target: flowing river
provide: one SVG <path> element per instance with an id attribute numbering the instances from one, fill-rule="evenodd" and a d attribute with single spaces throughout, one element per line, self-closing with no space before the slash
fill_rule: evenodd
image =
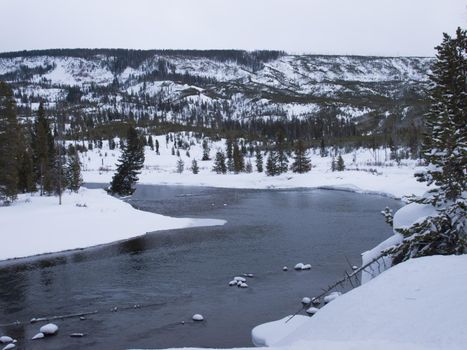
<path id="1" fill-rule="evenodd" d="M 228 220 L 226 226 L 159 231 L 124 242 L 88 249 L 0 263 L 0 333 L 17 338 L 19 349 L 99 349 L 158 348 L 195 346 L 210 347 L 228 347 L 251 346 L 250 330 L 256 325 L 281 318 L 297 311 L 302 297 L 316 295 L 329 284 L 342 277 L 349 264 L 360 265 L 360 254 L 392 234 L 379 212 L 387 206 L 396 209 L 403 205 L 400 201 L 380 196 L 328 190 L 245 190 L 174 186 L 141 186 L 128 201 L 136 207 L 144 210 L 177 217 L 216 218 Z M 42 323 L 31 324 L 27 321 L 34 317 L 74 314 L 98 310 L 82 320 L 78 317 L 54 320 L 61 327 L 57 336 L 35 341 L 30 340 Z M 255 277 L 247 279 L 248 288 L 229 287 L 228 281 L 245 273 L 252 273 Z M 311 271 L 294 271 L 293 266 L 299 262 L 312 264 Z M 190 319 L 195 312 L 202 314 L 206 321 L 195 323 Z M 83 338 L 70 338 L 69 333 L 85 333 Z M 20 325 L 5 325 L 20 320 Z M 282 271 L 283 266 L 289 266 L 289 272 Z M 65 226 L 62 234 L 68 234 Z"/>

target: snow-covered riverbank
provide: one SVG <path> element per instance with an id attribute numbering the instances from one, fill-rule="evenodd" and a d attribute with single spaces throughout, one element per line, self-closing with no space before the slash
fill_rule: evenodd
<path id="1" fill-rule="evenodd" d="M 160 143 L 159 155 L 148 147 L 145 148 L 145 165 L 140 176 L 140 184 L 205 186 L 231 188 L 265 189 L 272 188 L 333 188 L 387 195 L 398 198 L 412 194 L 421 195 L 427 190 L 426 185 L 416 181 L 413 175 L 417 168 L 417 160 L 404 160 L 399 164 L 389 159 L 389 149 L 372 150 L 363 148 L 347 153 L 342 153 L 346 168 L 344 172 L 331 172 L 332 156 L 322 157 L 316 151 L 308 151 L 312 164 L 312 170 L 304 174 L 297 174 L 290 171 L 279 176 L 267 176 L 264 172 L 260 173 L 256 172 L 255 158 L 246 156 L 245 161 L 252 164 L 253 172 L 236 174 L 217 174 L 212 171 L 214 160 L 201 161 L 203 152 L 202 146 L 194 137 L 186 136 L 186 141 L 192 143 L 187 155 L 186 150 L 179 149 L 180 156 L 185 166 L 183 173 L 176 173 L 177 154 L 172 155 L 173 142 L 166 143 L 165 135 L 153 137 Z M 80 155 L 83 166 L 83 177 L 85 182 L 109 183 L 115 171 L 118 158 L 120 154 L 120 149 L 109 150 L 107 141 L 103 141 L 102 149 L 95 148 Z M 213 159 L 217 151 L 225 151 L 225 140 L 221 140 L 210 143 L 210 155 Z M 197 160 L 200 170 L 198 174 L 193 174 L 190 169 L 193 159 Z M 267 156 L 263 156 L 265 165 Z M 290 157 L 290 164 L 294 160 Z"/>
<path id="2" fill-rule="evenodd" d="M 0 225 L 2 233 L 0 237 L 0 260 L 24 257 L 40 254 L 49 253 L 94 246 L 132 238 L 153 231 L 199 226 L 224 225 L 224 220 L 205 219 L 174 218 L 157 214 L 141 211 L 122 201 L 109 195 L 103 189 L 82 189 L 77 193 L 65 193 L 63 197 L 63 204 L 59 206 L 57 197 L 41 197 L 37 195 L 21 195 L 10 207 L 0 207 Z"/>

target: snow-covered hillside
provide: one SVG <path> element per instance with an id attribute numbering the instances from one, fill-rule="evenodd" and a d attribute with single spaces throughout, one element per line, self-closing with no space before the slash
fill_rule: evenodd
<path id="1" fill-rule="evenodd" d="M 209 121 L 217 115 L 226 120 L 249 120 L 253 119 L 278 120 L 305 119 L 316 115 L 332 106 L 339 117 L 347 119 L 365 119 L 395 115 L 402 121 L 407 116 L 414 118 L 417 113 L 415 106 L 423 96 L 423 90 L 427 83 L 432 58 L 414 57 L 369 57 L 347 56 L 294 55 L 282 54 L 252 66 L 231 58 L 217 59 L 203 53 L 157 52 L 145 55 L 133 64 L 120 63 L 111 53 L 97 53 L 49 55 L 44 51 L 34 55 L 8 54 L 0 55 L 0 79 L 13 83 L 19 106 L 27 107 L 42 98 L 53 106 L 58 102 L 66 100 L 70 87 L 79 87 L 81 94 L 79 101 L 87 104 L 86 113 L 109 110 L 125 114 L 131 109 L 136 115 L 148 113 L 151 118 L 187 124 L 196 111 Z M 169 103 L 173 108 L 167 110 L 165 103 Z"/>

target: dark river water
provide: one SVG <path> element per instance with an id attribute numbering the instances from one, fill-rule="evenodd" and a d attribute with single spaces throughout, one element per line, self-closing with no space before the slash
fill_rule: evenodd
<path id="1" fill-rule="evenodd" d="M 400 208 L 401 202 L 385 197 L 326 190 L 241 190 L 169 186 L 139 186 L 130 201 L 134 206 L 144 210 L 180 217 L 199 217 L 224 219 L 229 222 L 225 226 L 161 231 L 121 243 L 91 249 L 0 263 L 0 334 L 7 334 L 18 339 L 18 349 L 97 349 L 158 348 L 191 346 L 214 347 L 251 346 L 250 331 L 256 325 L 281 318 L 297 311 L 302 297 L 317 295 L 324 287 L 343 276 L 349 262 L 358 266 L 361 253 L 389 236 L 390 230 L 379 213 L 385 207 Z M 77 317 L 53 321 L 61 328 L 56 336 L 36 341 L 29 340 L 43 323 L 29 324 L 31 318 L 95 311 L 99 312 L 81 320 Z M 253 272 L 254 278 L 248 279 L 248 289 L 227 286 L 232 277 Z M 312 270 L 297 272 L 292 269 L 297 262 L 310 263 Z M 201 313 L 207 319 L 200 324 L 190 320 L 194 313 Z M 86 333 L 83 338 L 72 338 L 68 335 L 75 332 Z M 289 272 L 282 272 L 283 266 L 289 266 Z M 19 325 L 4 325 L 19 320 Z"/>

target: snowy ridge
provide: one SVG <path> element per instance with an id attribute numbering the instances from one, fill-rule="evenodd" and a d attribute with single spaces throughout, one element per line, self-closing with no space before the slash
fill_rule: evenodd
<path id="1" fill-rule="evenodd" d="M 242 120 L 257 118 L 277 120 L 297 118 L 302 119 L 314 116 L 331 105 L 338 108 L 339 117 L 347 119 L 365 119 L 373 115 L 400 114 L 400 109 L 407 108 L 403 115 L 417 116 L 407 99 L 420 99 L 427 84 L 429 68 L 434 59 L 421 57 L 371 57 L 349 56 L 285 55 L 264 63 L 258 70 L 232 60 L 219 61 L 212 58 L 168 53 L 155 54 L 143 60 L 136 66 L 117 70 L 112 66 L 116 59 L 110 54 L 95 54 L 84 57 L 66 56 L 46 56 L 39 53 L 35 56 L 0 57 L 0 78 L 14 84 L 15 93 L 42 98 L 49 103 L 65 100 L 69 86 L 79 86 L 83 93 L 81 102 L 98 103 L 100 109 L 122 111 L 141 108 L 155 117 L 184 124 L 194 109 L 200 109 L 202 104 L 207 104 L 208 116 L 220 108 L 216 104 L 228 105 L 228 111 L 221 112 L 223 119 Z M 163 115 L 143 102 L 148 96 L 175 104 L 187 102 L 178 115 Z M 196 84 L 188 84 L 180 78 L 185 75 L 207 79 Z M 106 96 L 97 87 L 108 87 L 118 82 L 118 90 Z M 161 64 L 169 69 L 165 75 L 161 75 Z M 18 105 L 27 106 L 18 99 Z M 53 93 L 46 90 L 54 89 Z"/>

